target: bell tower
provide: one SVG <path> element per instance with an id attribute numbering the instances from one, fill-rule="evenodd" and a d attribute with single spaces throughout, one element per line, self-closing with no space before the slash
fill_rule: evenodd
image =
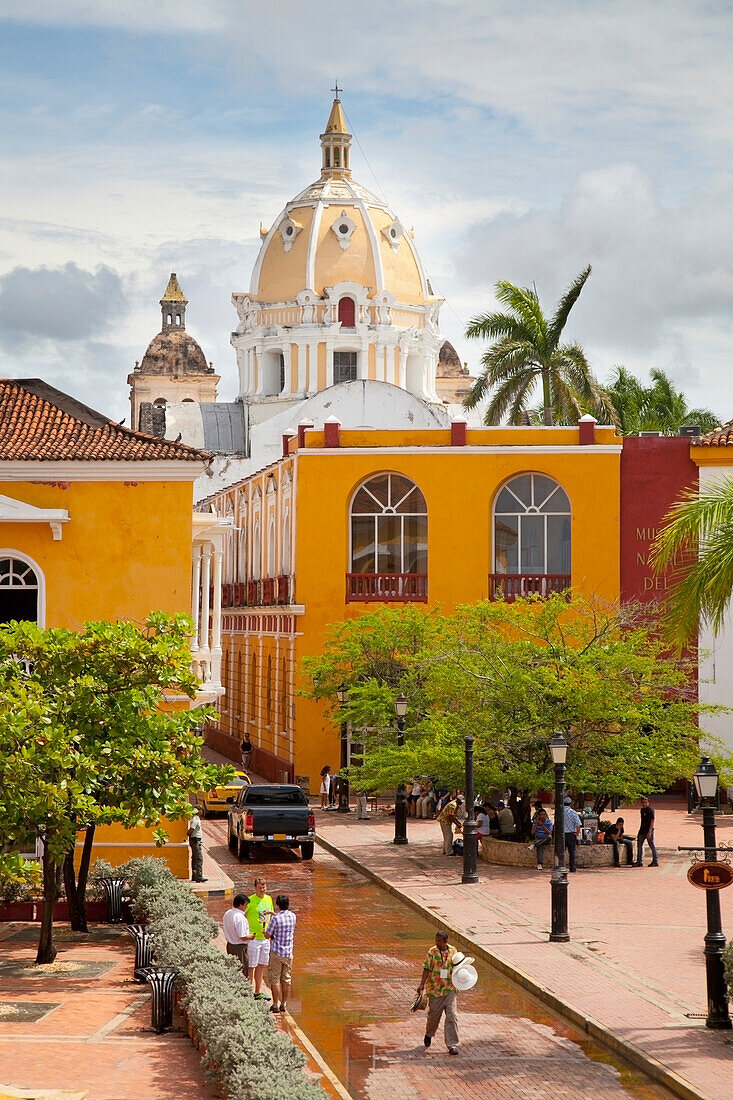
<path id="1" fill-rule="evenodd" d="M 350 178 L 350 148 L 352 136 L 348 133 L 339 95 L 340 90 L 337 81 L 334 89 L 335 97 L 325 131 L 320 137 L 322 149 L 322 163 L 321 178 Z"/>
<path id="2" fill-rule="evenodd" d="M 162 323 L 161 332 L 167 332 L 173 330 L 185 330 L 185 313 L 188 302 L 181 289 L 175 272 L 170 275 L 168 284 L 160 303 L 162 314 Z"/>

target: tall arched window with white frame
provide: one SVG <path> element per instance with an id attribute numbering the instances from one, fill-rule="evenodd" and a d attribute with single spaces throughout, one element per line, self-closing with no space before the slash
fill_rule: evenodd
<path id="1" fill-rule="evenodd" d="M 490 598 L 514 599 L 518 596 L 545 595 L 570 588 L 571 579 L 571 507 L 566 491 L 553 479 L 540 473 L 523 473 L 506 482 L 497 495 L 493 507 L 494 569 L 490 578 Z"/>
<path id="2" fill-rule="evenodd" d="M 26 621 L 40 623 L 40 605 L 41 587 L 40 578 L 33 566 L 22 557 L 11 552 L 5 552 L 0 555 L 0 624 L 12 621 Z"/>
<path id="3" fill-rule="evenodd" d="M 351 502 L 350 517 L 351 540 L 350 571 L 347 577 L 347 601 L 407 602 L 427 600 L 428 545 L 427 540 L 428 521 L 426 500 L 419 487 L 406 476 L 396 473 L 380 473 L 370 478 L 358 488 Z"/>

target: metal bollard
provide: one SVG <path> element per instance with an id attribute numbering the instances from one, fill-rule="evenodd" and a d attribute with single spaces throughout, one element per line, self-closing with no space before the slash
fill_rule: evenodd
<path id="1" fill-rule="evenodd" d="M 107 877 L 100 880 L 105 890 L 107 899 L 108 909 L 108 923 L 122 923 L 122 894 L 126 880 L 119 878 Z"/>
<path id="2" fill-rule="evenodd" d="M 172 1027 L 173 1007 L 173 990 L 178 972 L 173 968 L 151 966 L 142 971 L 145 980 L 150 984 L 152 993 L 151 1008 L 151 1026 L 158 1033 L 162 1033 L 166 1027 Z"/>
<path id="3" fill-rule="evenodd" d="M 134 980 L 143 984 L 146 980 L 145 969 L 152 967 L 152 957 L 154 932 L 139 924 L 127 924 L 124 929 L 135 939 L 135 953 Z"/>

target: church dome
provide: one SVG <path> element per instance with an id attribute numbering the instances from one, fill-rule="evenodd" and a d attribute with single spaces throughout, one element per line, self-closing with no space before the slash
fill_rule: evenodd
<path id="1" fill-rule="evenodd" d="M 349 164 L 351 136 L 347 130 L 340 99 L 335 99 L 325 132 L 321 135 L 322 155 L 321 177 L 289 202 L 266 233 L 252 274 L 249 295 L 262 304 L 295 300 L 299 293 L 309 289 L 321 297 L 327 287 L 349 282 L 365 287 L 368 297 L 389 293 L 395 302 L 421 305 L 432 298 L 411 234 L 407 232 L 387 203 L 353 180 Z"/>
<path id="2" fill-rule="evenodd" d="M 185 375 L 211 373 L 204 354 L 197 341 L 185 330 L 169 330 L 157 334 L 149 344 L 139 367 L 140 373 L 155 375 Z"/>

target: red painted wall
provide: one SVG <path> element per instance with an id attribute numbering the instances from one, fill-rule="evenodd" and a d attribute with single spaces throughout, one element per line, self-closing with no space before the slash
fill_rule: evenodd
<path id="1" fill-rule="evenodd" d="M 655 578 L 648 564 L 649 548 L 665 514 L 686 488 L 698 488 L 698 467 L 690 460 L 690 439 L 683 437 L 625 437 L 623 443 L 621 462 L 621 602 L 637 601 L 649 603 L 664 597 L 667 583 L 667 577 Z"/>

